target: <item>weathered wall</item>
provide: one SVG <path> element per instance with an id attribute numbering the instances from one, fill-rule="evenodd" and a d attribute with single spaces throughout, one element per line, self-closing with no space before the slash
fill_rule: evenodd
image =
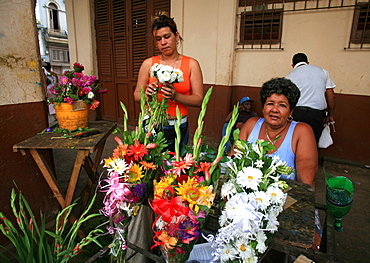
<path id="1" fill-rule="evenodd" d="M 0 187 L 0 210 L 10 215 L 10 192 L 16 183 L 38 215 L 38 208 L 50 212 L 58 208 L 57 204 L 41 173 L 30 155 L 23 156 L 19 153 L 13 153 L 13 145 L 41 131 L 47 127 L 47 120 L 46 105 L 41 86 L 41 69 L 35 17 L 34 13 L 35 1 L 31 0 L 2 0 L 0 4 L 0 121 L 0 172 L 1 176 Z M 51 155 L 47 153 L 47 157 L 51 163 Z M 1 241 L 4 236 L 0 236 Z"/>
<path id="2" fill-rule="evenodd" d="M 0 105 L 13 104 L 29 102 L 38 102 L 43 100 L 40 78 L 41 71 L 39 56 L 35 23 L 34 7 L 32 5 L 31 0 L 9 1 L 5 0 L 0 2 L 0 17 L 1 21 L 0 26 L 0 42 L 1 46 L 0 55 Z"/>

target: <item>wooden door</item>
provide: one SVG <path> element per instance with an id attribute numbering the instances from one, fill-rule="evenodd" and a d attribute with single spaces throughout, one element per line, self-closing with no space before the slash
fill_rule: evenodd
<path id="1" fill-rule="evenodd" d="M 98 63 L 98 76 L 104 88 L 108 89 L 108 93 L 101 97 L 101 109 L 102 119 L 106 120 L 123 122 L 123 112 L 120 105 L 120 102 L 124 103 L 128 111 L 129 117 L 129 124 L 136 125 L 139 112 L 139 104 L 134 102 L 133 95 L 140 66 L 144 59 L 155 54 L 153 39 L 151 31 L 151 17 L 157 11 L 170 11 L 170 0 L 155 0 L 151 1 L 143 0 L 95 0 L 96 30 L 96 36 Z"/>

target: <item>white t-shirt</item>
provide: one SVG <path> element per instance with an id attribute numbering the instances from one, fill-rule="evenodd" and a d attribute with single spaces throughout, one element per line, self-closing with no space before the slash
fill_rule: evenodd
<path id="1" fill-rule="evenodd" d="M 285 77 L 296 84 L 300 91 L 301 95 L 299 100 L 296 106 L 304 106 L 309 107 L 315 109 L 322 110 L 326 109 L 327 105 L 325 97 L 326 88 L 327 89 L 336 87 L 332 80 L 330 78 L 328 71 L 317 66 L 311 65 L 304 62 L 300 62 L 295 65 L 293 70 Z"/>

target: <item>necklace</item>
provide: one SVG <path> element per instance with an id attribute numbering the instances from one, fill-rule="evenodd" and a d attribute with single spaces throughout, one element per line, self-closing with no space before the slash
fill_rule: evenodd
<path id="1" fill-rule="evenodd" d="M 275 145 L 275 142 L 281 137 L 281 133 L 285 130 L 286 124 L 283 129 L 277 134 L 273 140 L 269 137 L 267 127 L 266 128 L 266 137 L 271 144 L 274 145 Z"/>
<path id="2" fill-rule="evenodd" d="M 163 58 L 163 56 L 161 56 L 161 61 L 162 61 L 164 65 L 168 65 L 174 68 L 178 68 L 177 67 L 179 61 L 180 55 L 179 53 L 176 58 L 175 62 L 171 63 L 172 64 L 167 64 L 167 63 Z"/>

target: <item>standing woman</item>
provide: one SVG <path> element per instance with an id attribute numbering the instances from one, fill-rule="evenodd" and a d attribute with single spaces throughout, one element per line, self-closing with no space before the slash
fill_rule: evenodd
<path id="1" fill-rule="evenodd" d="M 145 87 L 145 96 L 150 99 L 158 84 L 156 79 L 151 77 L 150 69 L 156 63 L 170 66 L 179 69 L 183 72 L 184 81 L 179 83 L 171 84 L 167 83 L 161 90 L 160 95 L 164 98 L 168 99 L 168 126 L 164 126 L 164 134 L 168 145 L 167 149 L 174 152 L 174 146 L 176 135 L 174 128 L 174 121 L 176 118 L 176 107 L 179 107 L 182 118 L 180 127 L 181 133 L 181 140 L 180 145 L 187 144 L 189 136 L 187 114 L 188 116 L 188 107 L 200 107 L 203 99 L 203 78 L 201 69 L 199 63 L 194 59 L 183 55 L 179 53 L 177 47 L 182 39 L 173 18 L 170 18 L 166 12 L 159 12 L 153 18 L 152 29 L 155 46 L 162 54 L 147 59 L 141 64 L 136 88 L 134 92 L 134 98 L 136 102 L 140 102 L 141 96 L 141 87 Z"/>

